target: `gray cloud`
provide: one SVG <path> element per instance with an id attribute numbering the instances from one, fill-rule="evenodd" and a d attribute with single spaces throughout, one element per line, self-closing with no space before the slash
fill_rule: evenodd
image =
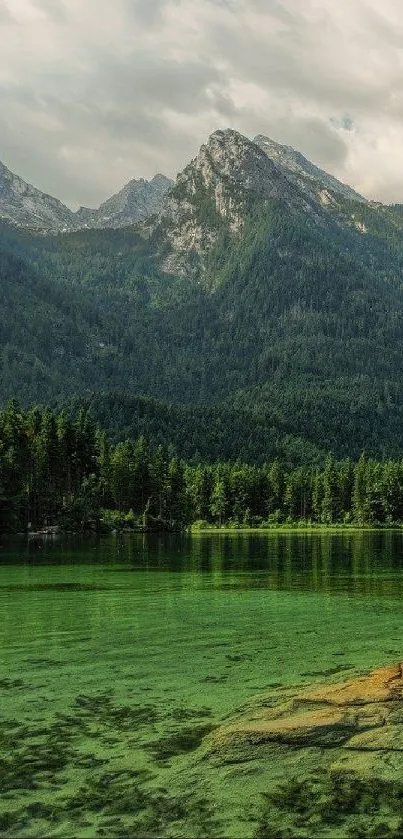
<path id="1" fill-rule="evenodd" d="M 0 0 L 0 25 L 5 23 L 9 24 L 11 23 L 13 19 L 10 10 L 5 4 L 4 0 Z"/>
<path id="2" fill-rule="evenodd" d="M 127 0 L 126 5 L 126 13 L 130 16 L 131 14 L 136 21 L 143 26 L 153 26 L 158 25 L 161 21 L 166 3 L 165 0 L 143 0 Z"/>
<path id="3" fill-rule="evenodd" d="M 0 0 L 0 159 L 27 180 L 74 206 L 98 204 L 132 177 L 150 177 L 158 170 L 172 175 L 186 164 L 212 130 L 229 125 L 251 136 L 261 132 L 299 149 L 309 158 L 371 197 L 403 201 L 403 167 L 400 160 L 403 143 L 403 96 L 401 92 L 403 28 L 400 0 L 364 0 L 338 0 L 257 0 L 108 0 Z"/>
<path id="4" fill-rule="evenodd" d="M 34 9 L 35 7 L 49 19 L 57 24 L 62 24 L 66 22 L 67 18 L 67 14 L 66 9 L 62 0 L 32 0 Z"/>

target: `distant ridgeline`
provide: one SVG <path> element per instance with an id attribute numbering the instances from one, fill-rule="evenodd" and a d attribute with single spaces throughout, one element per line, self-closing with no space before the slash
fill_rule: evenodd
<path id="1" fill-rule="evenodd" d="M 277 460 L 260 466 L 225 462 L 187 464 L 166 446 L 150 447 L 144 437 L 111 445 L 105 432 L 96 426 L 90 414 L 81 410 L 74 416 L 38 408 L 25 411 L 11 401 L 0 413 L 0 532 L 5 533 L 35 530 L 57 525 L 66 530 L 151 529 L 179 530 L 193 523 L 255 527 L 302 521 L 327 525 L 338 523 L 365 525 L 403 523 L 403 462 L 388 460 L 381 462 L 362 456 L 356 464 L 347 458 L 337 462 L 329 455 L 322 468 L 309 466 L 289 470 Z"/>

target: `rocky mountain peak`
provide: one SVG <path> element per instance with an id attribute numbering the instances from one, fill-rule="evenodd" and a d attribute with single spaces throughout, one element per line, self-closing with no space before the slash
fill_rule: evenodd
<path id="1" fill-rule="evenodd" d="M 174 183 L 159 172 L 150 182 L 144 179 L 132 180 L 117 193 L 106 201 L 97 209 L 82 207 L 75 213 L 57 199 L 32 186 L 13 173 L 0 161 L 0 219 L 4 219 L 15 225 L 45 233 L 68 232 L 88 228 L 96 228 L 119 227 L 132 224 L 160 211 L 165 195 Z"/>
<path id="2" fill-rule="evenodd" d="M 154 187 L 170 188 L 174 182 L 161 173 L 156 173 L 153 177 L 150 182 Z"/>
<path id="3" fill-rule="evenodd" d="M 290 146 L 280 144 L 265 135 L 257 135 L 253 142 L 274 162 L 287 174 L 288 178 L 298 185 L 302 189 L 320 199 L 319 190 L 324 188 L 348 200 L 366 202 L 365 198 L 343 183 L 311 162 L 301 153 Z"/>
<path id="4" fill-rule="evenodd" d="M 258 145 L 231 128 L 214 132 L 206 143 L 202 145 L 198 154 L 178 176 L 170 201 L 171 208 L 180 201 L 187 203 L 187 212 L 192 204 L 197 213 L 196 197 L 200 201 L 202 193 L 210 197 L 218 214 L 227 219 L 231 228 L 238 228 L 242 222 L 242 213 L 248 193 L 264 198 L 280 198 L 285 201 L 295 202 L 295 190 L 286 179 L 281 168 L 275 164 Z"/>
<path id="5" fill-rule="evenodd" d="M 178 177 L 178 183 L 190 182 L 196 189 L 196 183 L 202 182 L 206 188 L 215 190 L 217 210 L 225 215 L 225 205 L 222 200 L 223 193 L 232 193 L 246 190 L 250 190 L 259 195 L 267 197 L 276 197 L 284 192 L 281 173 L 260 147 L 236 131 L 231 129 L 215 131 L 200 149 L 198 155 Z"/>
<path id="6" fill-rule="evenodd" d="M 0 218 L 5 219 L 18 227 L 28 227 L 34 230 L 41 230 L 53 232 L 68 229 L 75 214 L 57 199 L 40 191 L 10 171 L 4 164 L 0 161 Z"/>
<path id="7" fill-rule="evenodd" d="M 203 256 L 216 241 L 220 228 L 224 224 L 230 232 L 235 233 L 241 229 L 247 217 L 251 199 L 267 200 L 278 199 L 290 207 L 302 207 L 310 212 L 319 212 L 319 202 L 312 202 L 311 198 L 287 178 L 282 167 L 278 166 L 259 146 L 234 129 L 217 130 L 211 135 L 188 166 L 178 175 L 176 183 L 165 200 L 161 217 L 165 232 L 172 246 L 172 253 L 165 266 L 166 270 L 184 273 L 189 271 L 188 253 L 196 254 L 199 259 L 191 260 L 197 271 L 203 264 Z"/>
<path id="8" fill-rule="evenodd" d="M 161 174 L 156 174 L 150 182 L 143 178 L 131 180 L 117 193 L 102 203 L 98 209 L 81 214 L 81 218 L 85 221 L 85 226 L 90 228 L 119 227 L 132 224 L 145 219 L 154 214 L 159 212 L 166 194 L 173 185 L 173 181 Z"/>

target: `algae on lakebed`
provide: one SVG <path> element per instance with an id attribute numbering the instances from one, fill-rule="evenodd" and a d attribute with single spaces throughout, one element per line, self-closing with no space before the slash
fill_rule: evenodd
<path id="1" fill-rule="evenodd" d="M 325 824 L 320 801 L 333 796 L 331 778 L 341 773 L 351 785 L 378 777 L 387 788 L 403 777 L 400 752 L 364 750 L 367 732 L 362 732 L 360 750 L 328 745 L 332 735 L 309 744 L 280 742 L 228 743 L 217 753 L 217 738 L 247 707 L 292 702 L 294 696 L 315 679 L 331 685 L 401 656 L 402 534 L 292 535 L 176 537 L 123 537 L 80 546 L 44 545 L 35 560 L 13 559 L 3 548 L 0 569 L 0 719 L 0 756 L 7 786 L 0 802 L 0 833 L 11 837 L 50 836 L 133 836 L 248 837 L 301 831 L 287 805 L 287 784 L 307 783 L 307 819 L 317 821 L 317 835 L 346 835 L 347 829 L 374 830 L 374 814 L 351 813 L 344 823 Z M 384 811 L 383 801 L 373 804 L 392 831 L 398 829 L 399 814 Z M 398 712 L 387 729 L 395 738 Z M 352 734 L 350 722 L 336 739 Z M 397 787 L 390 788 L 392 801 L 400 796 Z M 325 785 L 320 793 L 316 777 Z"/>
<path id="2" fill-rule="evenodd" d="M 322 683 L 296 690 L 279 690 L 268 696 L 256 697 L 212 733 L 205 742 L 206 756 L 220 769 L 223 777 L 231 777 L 231 767 L 238 765 L 239 771 L 232 778 L 232 783 L 247 782 L 249 771 L 253 766 L 254 783 L 261 793 L 261 804 L 250 808 L 248 816 L 256 825 L 254 836 L 260 839 L 267 837 L 354 836 L 358 837 L 401 836 L 403 832 L 403 682 L 402 664 L 378 669 L 368 675 L 333 683 Z"/>
<path id="3" fill-rule="evenodd" d="M 323 776 L 313 774 L 302 779 L 292 778 L 265 794 L 255 839 L 292 839 L 296 837 L 324 837 L 340 836 L 367 839 L 397 838 L 403 836 L 403 782 L 387 781 L 374 777 L 362 778 L 351 772 L 330 771 Z"/>
<path id="4" fill-rule="evenodd" d="M 102 758 L 83 753 L 81 736 L 84 724 L 87 743 L 97 735 L 89 725 L 88 717 L 117 726 L 121 720 L 118 714 L 110 716 L 111 696 L 98 696 L 76 702 L 77 719 L 67 714 L 57 734 L 57 723 L 44 731 L 9 729 L 10 743 L 19 759 L 10 769 L 9 791 L 25 790 L 24 806 L 3 809 L 0 824 L 4 836 L 32 836 L 35 831 L 49 835 L 66 835 L 89 836 L 200 837 L 245 836 L 257 839 L 304 837 L 400 837 L 403 830 L 403 679 L 401 664 L 380 668 L 368 675 L 294 688 L 277 688 L 251 699 L 220 725 L 202 724 L 194 708 L 195 725 L 179 726 L 172 716 L 165 724 L 171 732 L 153 743 L 142 743 L 151 760 L 140 769 L 119 765 L 113 749 Z M 69 759 L 77 769 L 86 768 L 73 788 L 65 773 Z M 126 713 L 122 713 L 123 733 L 126 737 Z M 53 785 L 53 797 L 49 799 L 49 785 Z M 14 804 L 12 795 L 6 804 Z"/>

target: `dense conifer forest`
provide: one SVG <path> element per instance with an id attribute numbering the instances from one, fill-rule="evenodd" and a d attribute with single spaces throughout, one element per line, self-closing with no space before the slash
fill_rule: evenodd
<path id="1" fill-rule="evenodd" d="M 95 389 L 94 414 L 113 436 L 148 434 L 147 428 L 136 428 L 139 399 L 146 398 L 160 405 L 153 418 L 156 440 L 176 445 L 186 459 L 242 459 L 258 462 L 290 452 L 289 462 L 311 461 L 331 450 L 336 457 L 358 458 L 363 449 L 375 457 L 400 457 L 403 420 L 402 354 L 403 292 L 400 279 L 403 262 L 401 216 L 359 205 L 359 213 L 373 232 L 364 235 L 327 217 L 325 225 L 273 201 L 249 211 L 242 232 L 234 237 L 224 227 L 207 256 L 203 279 L 164 273 L 162 255 L 167 246 L 160 230 L 145 240 L 134 227 L 116 231 L 88 231 L 51 237 L 38 237 L 3 224 L 0 230 L 0 275 L 3 303 L 0 313 L 1 374 L 0 405 L 16 395 L 24 406 L 38 402 L 60 406 L 78 397 L 90 402 Z M 197 428 L 212 428 L 213 411 L 223 416 L 230 438 L 222 446 L 208 433 L 205 444 Z M 236 426 L 250 429 L 250 441 L 235 433 Z M 196 434 L 191 434 L 191 414 L 195 415 Z M 306 453 L 296 457 L 295 447 Z M 166 435 L 166 421 L 173 429 Z M 184 426 L 182 441 L 177 430 Z"/>
<path id="2" fill-rule="evenodd" d="M 12 400 L 0 413 L 0 533 L 34 531 L 56 526 L 69 530 L 108 530 L 125 528 L 179 530 L 196 523 L 201 526 L 257 527 L 296 523 L 331 525 L 335 524 L 390 525 L 403 523 L 403 461 L 389 460 L 379 461 L 362 455 L 356 463 L 348 458 L 336 461 L 330 454 L 322 466 L 301 466 L 291 469 L 278 459 L 257 466 L 239 462 L 187 463 L 169 446 L 150 446 L 144 437 L 111 444 L 106 433 L 95 424 L 90 413 L 81 409 L 76 415 L 36 408 L 24 411 Z"/>
<path id="3" fill-rule="evenodd" d="M 170 194 L 176 209 L 144 223 L 116 230 L 91 230 L 48 236 L 0 222 L 0 407 L 16 396 L 31 417 L 33 404 L 50 405 L 55 417 L 87 416 L 89 412 L 109 436 L 114 457 L 125 439 L 146 438 L 152 453 L 161 448 L 186 461 L 188 470 L 203 464 L 215 473 L 213 464 L 239 462 L 261 469 L 277 460 L 284 475 L 322 469 L 330 451 L 338 464 L 349 458 L 356 464 L 364 450 L 371 462 L 398 461 L 402 455 L 403 401 L 403 210 L 331 195 L 325 206 L 282 178 L 277 197 L 249 190 L 248 166 L 238 171 L 230 140 L 222 170 L 215 171 L 227 203 L 219 212 L 213 185 L 190 163 Z M 278 507 L 245 506 L 263 520 L 276 513 L 283 519 L 288 516 L 284 499 Z M 64 513 L 68 497 L 78 498 L 79 487 L 66 491 L 58 478 Z M 146 490 L 150 518 L 155 517 L 155 490 Z M 95 481 L 108 481 L 95 455 Z M 312 505 L 303 505 L 303 516 L 322 518 Z M 228 160 L 238 174 L 234 184 L 228 178 Z M 38 522 L 29 500 L 27 521 Z M 238 223 L 230 223 L 230 210 L 237 207 Z M 230 502 L 223 519 L 235 518 Z M 343 503 L 342 514 L 357 515 Z M 145 511 L 130 503 L 136 517 Z M 103 506 L 115 506 L 110 493 Z M 197 249 L 185 237 L 190 230 Z"/>

